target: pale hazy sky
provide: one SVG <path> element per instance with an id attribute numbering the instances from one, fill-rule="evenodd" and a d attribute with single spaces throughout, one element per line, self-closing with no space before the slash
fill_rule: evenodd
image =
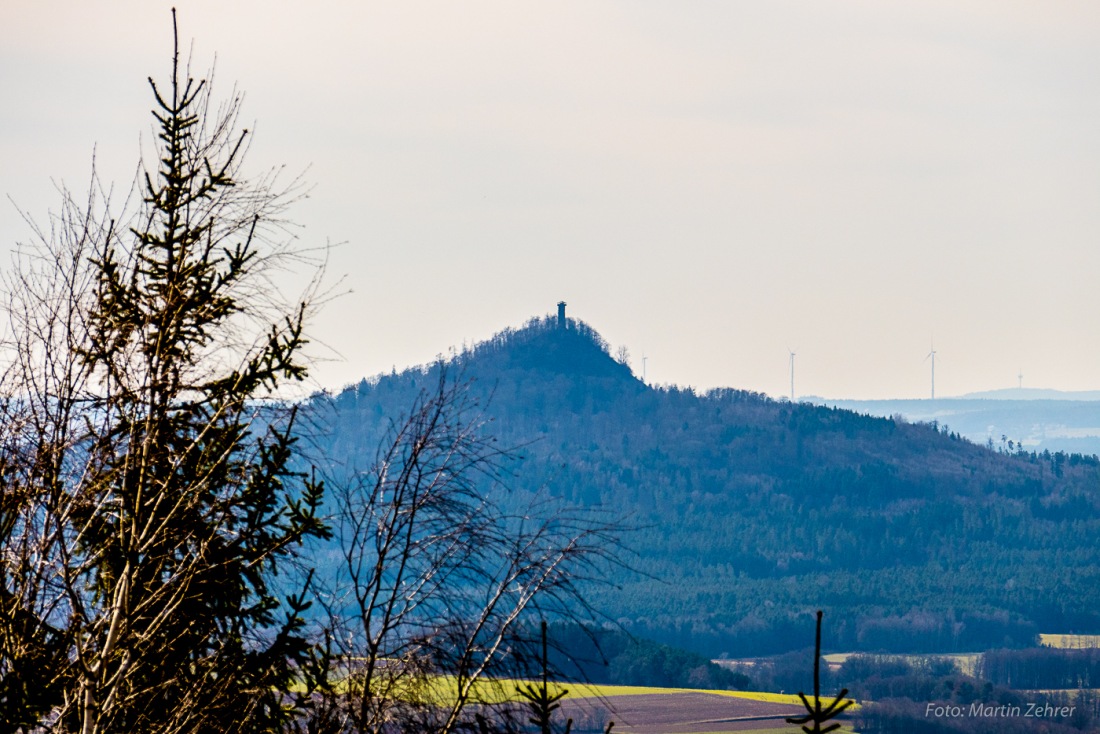
<path id="1" fill-rule="evenodd" d="M 217 56 L 217 86 L 227 95 L 235 82 L 246 93 L 244 120 L 256 127 L 251 170 L 278 163 L 308 174 L 313 195 L 293 211 L 306 245 L 341 241 L 328 266 L 351 292 L 329 304 L 312 333 L 338 353 L 314 370 L 320 384 L 335 388 L 373 373 L 413 364 L 551 310 L 563 299 L 614 346 L 628 345 L 638 372 L 644 352 L 651 381 L 788 393 L 788 347 L 797 351 L 796 392 L 839 398 L 922 397 L 929 393 L 929 341 L 935 339 L 938 396 L 1016 385 L 1068 389 L 1100 389 L 1100 3 L 1090 0 L 707 2 L 186 2 L 179 0 L 180 28 L 202 70 Z M 82 189 L 95 146 L 101 173 L 126 185 L 150 129 L 148 75 L 164 78 L 169 71 L 171 2 L 92 0 L 83 2 L 4 2 L 0 12 L 0 192 L 41 220 L 57 202 L 51 178 Z M 0 201 L 0 246 L 29 239 L 27 227 L 8 201 Z"/>

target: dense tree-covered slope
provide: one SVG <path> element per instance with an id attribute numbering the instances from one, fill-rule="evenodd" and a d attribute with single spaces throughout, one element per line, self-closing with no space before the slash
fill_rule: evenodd
<path id="1" fill-rule="evenodd" d="M 606 613 L 640 634 L 716 656 L 782 651 L 807 644 L 813 628 L 809 610 L 825 608 L 836 646 L 870 649 L 942 651 L 1028 643 L 1037 631 L 1100 631 L 1100 464 L 1091 456 L 1001 454 L 930 427 L 804 404 L 794 404 L 732 389 L 707 392 L 646 386 L 609 355 L 604 340 L 582 322 L 544 319 L 501 334 L 449 362 L 447 369 L 472 383 L 502 444 L 524 446 L 511 489 L 521 496 L 542 490 L 567 502 L 619 512 L 636 529 L 625 536 L 640 574 L 621 573 L 614 588 L 595 590 L 595 599 Z M 368 465 L 389 422 L 407 409 L 419 391 L 435 388 L 439 364 L 369 380 L 312 401 L 320 451 L 350 468 Z"/>

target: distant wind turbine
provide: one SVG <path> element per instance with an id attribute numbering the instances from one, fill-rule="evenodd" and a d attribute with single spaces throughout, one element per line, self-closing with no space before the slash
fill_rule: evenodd
<path id="1" fill-rule="evenodd" d="M 1022 369 L 1021 369 L 1018 375 L 1019 385 L 1019 387 L 1022 391 L 1022 382 L 1023 378 Z"/>
<path id="2" fill-rule="evenodd" d="M 926 357 L 926 361 L 931 358 L 931 399 L 935 400 L 935 359 L 936 351 L 933 344 L 929 353 Z"/>
<path id="3" fill-rule="evenodd" d="M 790 399 L 793 404 L 795 399 L 794 378 L 795 356 L 797 354 L 788 347 L 789 357 L 790 379 Z"/>

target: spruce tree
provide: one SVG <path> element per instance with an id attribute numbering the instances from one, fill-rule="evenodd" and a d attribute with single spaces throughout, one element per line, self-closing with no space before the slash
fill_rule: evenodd
<path id="1" fill-rule="evenodd" d="M 23 555 L 0 554 L 5 619 L 18 612 L 32 619 L 26 628 L 0 624 L 0 687 L 25 719 L 53 720 L 55 730 L 84 733 L 275 731 L 292 715 L 295 668 L 309 653 L 303 634 L 304 593 L 280 599 L 275 577 L 291 570 L 304 538 L 328 534 L 318 514 L 323 486 L 292 470 L 294 412 L 271 408 L 267 400 L 282 383 L 304 378 L 304 302 L 273 319 L 264 269 L 271 264 L 269 238 L 284 200 L 264 181 L 250 185 L 240 173 L 249 133 L 235 129 L 240 97 L 215 109 L 207 82 L 191 79 L 181 67 L 176 33 L 169 84 L 152 82 L 158 161 L 141 179 L 141 202 L 135 215 L 61 231 L 76 236 L 46 248 L 56 267 L 28 277 L 51 278 L 70 271 L 85 275 L 71 280 L 63 339 L 43 339 L 42 328 L 17 340 L 19 369 L 9 370 L 5 410 L 9 414 L 0 465 L 2 545 Z M 54 672 L 33 693 L 17 683 L 41 656 L 49 656 Z M 61 389 L 24 365 L 43 363 L 47 374 L 67 374 Z M 51 570 L 36 581 L 24 569 L 40 561 Z"/>

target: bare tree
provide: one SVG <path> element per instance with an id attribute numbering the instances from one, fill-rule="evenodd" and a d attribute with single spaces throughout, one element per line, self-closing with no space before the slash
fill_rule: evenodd
<path id="1" fill-rule="evenodd" d="M 81 409 L 81 400 L 90 372 L 77 355 L 76 347 L 87 336 L 86 307 L 94 279 L 88 263 L 93 245 L 105 235 L 105 225 L 90 214 L 99 193 L 93 188 L 83 209 L 67 191 L 51 236 L 38 232 L 41 247 L 19 252 L 22 266 L 5 274 L 8 326 L 3 345 L 6 368 L 2 375 L 3 396 L 0 402 L 0 703 L 0 722 L 6 731 L 29 727 L 63 702 L 65 685 L 71 683 L 71 609 L 64 587 L 65 574 L 61 564 L 69 534 L 57 516 Z"/>
<path id="2" fill-rule="evenodd" d="M 279 252 L 280 215 L 288 200 L 267 178 L 250 184 L 240 175 L 248 134 L 236 128 L 240 97 L 215 110 L 206 81 L 195 81 L 180 67 L 177 37 L 169 86 L 152 83 L 157 134 L 156 163 L 139 178 L 140 201 L 133 213 L 112 217 L 110 201 L 95 184 L 85 203 L 64 192 L 61 213 L 7 276 L 9 331 L 0 399 L 0 704 L 7 729 L 95 732 L 270 731 L 291 717 L 289 688 L 309 648 L 302 634 L 304 597 L 277 598 L 271 581 L 295 556 L 303 538 L 327 533 L 318 515 L 322 486 L 291 471 L 293 411 L 277 416 L 261 404 L 282 382 L 304 378 L 302 331 L 307 302 L 277 316 L 265 275 Z"/>
<path id="3" fill-rule="evenodd" d="M 585 584 L 601 578 L 618 545 L 616 526 L 591 515 L 542 501 L 520 504 L 486 488 L 507 481 L 516 452 L 499 448 L 488 430 L 481 409 L 461 381 L 453 380 L 441 364 L 437 389 L 422 395 L 405 420 L 395 426 L 372 468 L 337 489 L 335 531 L 341 547 L 341 568 L 330 588 L 330 629 L 347 715 L 356 732 L 387 733 L 400 720 L 400 731 L 451 732 L 471 728 L 475 712 L 483 715 L 511 694 L 511 687 L 496 689 L 485 683 L 504 675 L 524 675 L 538 668 L 538 619 L 547 616 L 577 620 L 593 614 L 583 594 Z"/>

